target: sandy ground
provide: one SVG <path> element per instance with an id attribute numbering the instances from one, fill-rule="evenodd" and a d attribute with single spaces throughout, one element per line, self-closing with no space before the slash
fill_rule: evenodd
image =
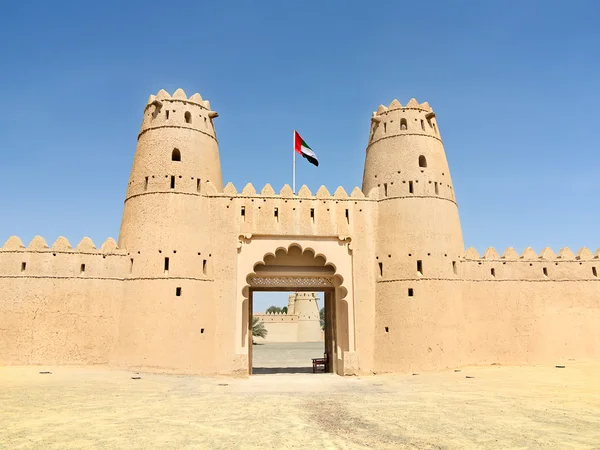
<path id="1" fill-rule="evenodd" d="M 312 358 L 323 358 L 324 354 L 324 342 L 309 342 L 307 343 L 273 343 L 253 345 L 253 374 L 299 373 L 312 373 Z"/>
<path id="2" fill-rule="evenodd" d="M 258 375 L 245 379 L 147 374 L 98 368 L 34 367 L 0 367 L 0 448 L 13 449 L 31 448 L 42 449 L 90 448 L 113 449 L 149 449 L 320 448 L 343 449 L 373 448 L 378 449 L 600 449 L 600 364 L 571 362 L 561 369 L 552 366 L 524 367 L 489 366 L 429 373 L 346 378 L 328 374 L 290 374 Z"/>

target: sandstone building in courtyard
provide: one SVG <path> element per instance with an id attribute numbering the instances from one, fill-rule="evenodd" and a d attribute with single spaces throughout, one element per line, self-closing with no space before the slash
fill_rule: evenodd
<path id="1" fill-rule="evenodd" d="M 396 100 L 372 113 L 362 186 L 348 193 L 341 187 L 330 193 L 324 186 L 314 193 L 304 186 L 295 193 L 287 185 L 277 192 L 268 184 L 264 187 L 223 185 L 218 144 L 214 124 L 217 114 L 206 99 L 177 90 L 172 96 L 163 90 L 151 96 L 145 108 L 126 194 L 118 243 L 109 238 L 98 247 L 87 237 L 73 247 L 64 237 L 50 244 L 38 236 L 26 245 L 17 237 L 10 237 L 0 250 L 0 365 L 35 364 L 100 364 L 148 371 L 205 374 L 248 374 L 252 368 L 251 322 L 253 293 L 261 290 L 322 291 L 326 313 L 325 345 L 330 371 L 343 375 L 425 370 L 476 364 L 526 364 L 552 362 L 562 358 L 587 359 L 600 357 L 600 252 L 543 249 L 540 254 L 529 248 L 519 255 L 511 247 L 499 253 L 491 247 L 481 256 L 473 248 L 465 251 L 456 199 L 435 113 L 428 104 L 410 100 L 404 107 Z"/>

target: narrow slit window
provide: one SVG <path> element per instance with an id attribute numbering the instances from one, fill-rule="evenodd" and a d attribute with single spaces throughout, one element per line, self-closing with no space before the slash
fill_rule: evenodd
<path id="1" fill-rule="evenodd" d="M 387 190 L 388 186 L 387 183 L 385 183 L 383 184 L 384 188 L 384 196 L 387 197 L 388 195 L 388 188 Z"/>
<path id="2" fill-rule="evenodd" d="M 85 264 L 81 264 L 80 268 L 80 272 L 83 273 L 84 273 L 86 269 L 86 265 Z"/>
<path id="3" fill-rule="evenodd" d="M 244 219 L 245 222 L 245 206 L 241 206 L 241 210 L 240 211 L 241 215 Z"/>
<path id="4" fill-rule="evenodd" d="M 278 222 L 278 207 L 275 207 L 274 210 L 274 216 L 277 220 Z"/>
<path id="5" fill-rule="evenodd" d="M 434 182 L 434 187 L 436 196 L 437 195 L 439 195 L 439 189 L 438 182 Z"/>
<path id="6" fill-rule="evenodd" d="M 170 187 L 172 189 L 176 188 L 175 187 L 175 176 L 171 176 Z"/>
<path id="7" fill-rule="evenodd" d="M 199 177 L 197 180 L 197 192 L 201 193 L 201 180 Z"/>
<path id="8" fill-rule="evenodd" d="M 409 181 L 409 193 L 412 193 L 410 194 L 414 193 L 413 186 L 413 182 L 411 181 Z"/>
<path id="9" fill-rule="evenodd" d="M 206 129 L 208 127 L 207 123 L 207 119 L 208 118 L 204 117 L 204 124 Z"/>
<path id="10" fill-rule="evenodd" d="M 201 329 L 200 333 L 203 334 L 204 334 L 204 328 L 201 328 Z"/>
<path id="11" fill-rule="evenodd" d="M 492 277 L 495 277 L 496 275 L 495 268 L 491 268 L 490 272 Z"/>
<path id="12" fill-rule="evenodd" d="M 425 131 L 425 127 L 424 120 L 421 119 L 420 122 L 422 130 Z"/>
<path id="13" fill-rule="evenodd" d="M 403 130 L 407 130 L 407 120 L 404 118 L 403 117 L 400 121 L 400 129 Z"/>
<path id="14" fill-rule="evenodd" d="M 176 296 L 179 296 L 177 297 L 181 296 L 182 292 L 182 288 L 180 287 L 176 287 Z"/>
<path id="15" fill-rule="evenodd" d="M 424 168 L 428 167 L 427 166 L 427 163 L 426 158 L 424 155 L 420 155 L 418 159 L 419 167 Z"/>
<path id="16" fill-rule="evenodd" d="M 169 120 L 169 110 L 166 110 L 166 120 Z"/>
<path id="17" fill-rule="evenodd" d="M 167 272 L 169 271 L 169 257 L 165 257 L 164 260 L 164 271 Z"/>
<path id="18" fill-rule="evenodd" d="M 384 263 L 380 262 L 378 264 L 379 270 L 379 274 L 381 278 L 383 275 L 383 264 Z"/>
<path id="19" fill-rule="evenodd" d="M 349 209 L 345 209 L 345 217 L 347 221 L 347 224 L 349 224 Z"/>
<path id="20" fill-rule="evenodd" d="M 456 276 L 457 274 L 457 268 L 456 261 L 452 261 L 452 264 L 453 272 Z"/>
<path id="21" fill-rule="evenodd" d="M 181 153 L 179 149 L 175 148 L 172 152 L 172 161 L 181 161 Z"/>
<path id="22" fill-rule="evenodd" d="M 413 297 L 414 296 L 414 292 L 413 288 L 408 288 L 408 295 L 409 297 Z"/>
<path id="23" fill-rule="evenodd" d="M 190 124 L 192 123 L 192 119 L 191 114 L 188 110 L 188 112 L 185 112 L 184 116 L 185 120 L 186 123 Z"/>
<path id="24" fill-rule="evenodd" d="M 598 275 L 596 267 L 592 267 L 592 273 L 594 277 L 598 277 Z"/>
<path id="25" fill-rule="evenodd" d="M 203 275 L 206 275 L 207 273 L 207 261 L 208 260 L 204 259 L 202 265 L 202 269 Z"/>
<path id="26" fill-rule="evenodd" d="M 385 121 L 383 125 L 384 125 L 384 133 L 388 132 L 387 131 L 387 124 Z"/>
<path id="27" fill-rule="evenodd" d="M 311 208 L 310 211 L 310 216 L 314 224 L 314 216 L 315 218 L 314 212 L 314 208 Z"/>
<path id="28" fill-rule="evenodd" d="M 26 262 L 22 262 L 21 265 L 21 272 L 24 272 L 26 269 Z M 594 269 L 595 271 L 595 268 Z"/>
<path id="29" fill-rule="evenodd" d="M 417 260 L 417 271 L 419 275 L 423 275 L 423 267 L 422 260 Z"/>
<path id="30" fill-rule="evenodd" d="M 389 327 L 386 326 L 385 328 L 385 332 L 388 333 L 389 331 Z"/>
<path id="31" fill-rule="evenodd" d="M 133 269 L 134 260 L 132 257 L 130 260 L 129 270 L 129 274 L 131 274 Z"/>
<path id="32" fill-rule="evenodd" d="M 548 277 L 548 270 L 545 266 L 543 269 L 543 273 L 545 277 Z"/>

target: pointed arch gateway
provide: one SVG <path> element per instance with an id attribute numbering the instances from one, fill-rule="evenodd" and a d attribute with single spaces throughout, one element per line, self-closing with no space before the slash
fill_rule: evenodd
<path id="1" fill-rule="evenodd" d="M 247 364 L 249 374 L 252 374 L 252 341 L 251 324 L 253 291 L 320 291 L 324 293 L 324 303 L 327 326 L 325 330 L 325 348 L 329 362 L 329 371 L 341 375 L 346 374 L 345 367 L 353 366 L 356 358 L 354 336 L 354 306 L 352 284 L 352 254 L 349 237 L 287 239 L 278 237 L 242 235 L 238 247 L 238 287 L 236 349 L 243 364 Z"/>

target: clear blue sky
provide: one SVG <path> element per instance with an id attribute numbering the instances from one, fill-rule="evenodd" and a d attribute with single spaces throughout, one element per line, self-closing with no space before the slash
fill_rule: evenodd
<path id="1" fill-rule="evenodd" d="M 332 192 L 340 184 L 348 190 L 360 186 L 371 111 L 398 98 L 404 104 L 412 97 L 429 102 L 435 110 L 450 165 L 467 248 L 474 245 L 481 254 L 488 246 L 517 249 L 570 246 L 575 252 L 581 246 L 600 247 L 599 218 L 600 120 L 600 1 L 409 2 L 323 1 L 163 1 L 4 2 L 0 30 L 0 56 L 3 106 L 0 110 L 0 242 L 15 234 L 26 244 L 38 233 L 50 244 L 62 234 L 74 245 L 86 234 L 99 246 L 107 236 L 117 237 L 126 187 L 144 107 L 149 94 L 181 87 L 190 95 L 198 90 L 221 115 L 216 121 L 224 178 L 241 189 L 248 180 L 259 188 L 269 181 L 277 191 L 291 180 L 291 136 L 297 128 L 321 159 L 319 169 L 299 160 L 298 181 L 315 192 L 322 183 Z"/>

